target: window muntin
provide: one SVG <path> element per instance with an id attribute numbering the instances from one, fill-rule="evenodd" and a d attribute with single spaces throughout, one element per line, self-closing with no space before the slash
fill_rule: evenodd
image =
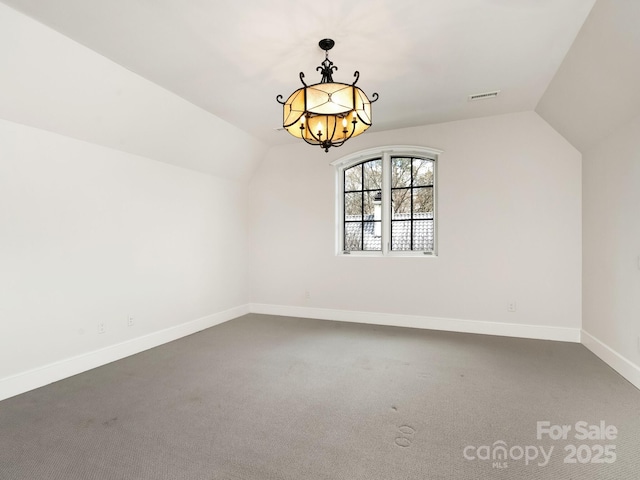
<path id="1" fill-rule="evenodd" d="M 382 251 L 381 228 L 381 199 L 382 177 L 382 158 L 377 158 L 362 162 L 343 171 L 344 178 L 343 183 L 344 188 L 343 205 L 344 216 L 343 221 L 344 226 L 343 230 L 344 234 L 343 247 L 345 251 Z"/>
<path id="2" fill-rule="evenodd" d="M 333 163 L 337 166 L 338 213 L 337 240 L 339 253 L 362 255 L 423 255 L 436 256 L 436 161 L 439 151 L 422 147 L 389 147 L 354 154 Z"/>
<path id="3" fill-rule="evenodd" d="M 391 156 L 391 250 L 400 251 L 434 251 L 434 180 L 435 160 L 419 157 L 401 157 Z"/>

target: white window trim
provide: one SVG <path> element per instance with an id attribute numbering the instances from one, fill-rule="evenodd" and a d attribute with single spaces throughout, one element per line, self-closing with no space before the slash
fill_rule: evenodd
<path id="1" fill-rule="evenodd" d="M 347 155 L 331 163 L 336 168 L 335 181 L 335 233 L 336 256 L 353 257 L 409 257 L 432 258 L 437 257 L 438 245 L 438 226 L 439 216 L 437 211 L 438 195 L 438 157 L 444 151 L 427 147 L 415 146 L 396 145 L 367 149 Z M 390 210 L 390 185 L 391 177 L 389 157 L 399 155 L 424 157 L 434 160 L 434 252 L 412 251 L 393 251 L 390 247 L 390 233 L 391 223 L 388 217 Z M 344 234 L 343 212 L 344 208 L 344 170 L 357 164 L 375 158 L 382 158 L 383 172 L 382 199 L 382 236 L 385 240 L 382 245 L 382 251 L 354 251 L 346 252 L 342 250 L 342 245 Z"/>

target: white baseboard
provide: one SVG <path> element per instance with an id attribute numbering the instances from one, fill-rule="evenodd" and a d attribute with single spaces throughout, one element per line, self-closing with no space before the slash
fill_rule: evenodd
<path id="1" fill-rule="evenodd" d="M 581 331 L 582 344 L 636 387 L 640 390 L 640 367 L 615 351 L 610 347 L 595 337 L 584 330 Z"/>
<path id="2" fill-rule="evenodd" d="M 482 334 L 513 337 L 571 342 L 580 343 L 580 328 L 574 328 L 478 321 L 446 318 L 354 311 L 266 304 L 250 304 L 250 312 L 255 313 L 288 316 L 380 325 L 405 327 L 467 333 Z"/>
<path id="3" fill-rule="evenodd" d="M 11 376 L 0 379 L 0 400 L 8 398 L 155 347 L 225 322 L 249 313 L 266 314 L 348 322 L 480 334 L 581 343 L 640 390 L 640 367 L 616 352 L 598 339 L 585 331 L 575 328 L 517 324 L 407 315 L 266 304 L 250 304 L 240 306 L 94 351 L 66 359 Z"/>
<path id="4" fill-rule="evenodd" d="M 103 365 L 172 341 L 233 319 L 249 313 L 249 305 L 244 305 L 213 314 L 191 321 L 97 350 L 69 358 L 8 377 L 0 379 L 0 400 L 8 398 Z"/>

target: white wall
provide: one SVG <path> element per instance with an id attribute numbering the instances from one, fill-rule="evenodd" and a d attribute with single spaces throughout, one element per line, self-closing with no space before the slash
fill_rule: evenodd
<path id="1" fill-rule="evenodd" d="M 0 119 L 0 399 L 43 382 L 26 380 L 25 385 L 3 379 L 189 322 L 247 304 L 247 184 L 222 179 L 25 126 Z M 81 361 L 61 376 L 99 364 Z M 97 324 L 104 321 L 107 332 L 98 335 Z M 127 327 L 127 314 L 134 314 L 134 327 Z M 56 378 L 57 373 L 44 377 L 44 383 Z M 116 351 L 107 361 L 123 355 Z"/>
<path id="2" fill-rule="evenodd" d="M 585 343 L 640 388 L 640 219 L 639 215 L 640 197 L 640 115 L 583 154 L 583 312 L 583 328 L 587 334 Z"/>
<path id="3" fill-rule="evenodd" d="M 179 337 L 233 317 L 247 311 L 247 180 L 267 147 L 244 132 L 0 2 L 0 294 L 0 399 Z M 98 335 L 97 325 L 104 321 L 107 332 Z M 134 327 L 127 327 L 127 315 L 134 315 Z"/>
<path id="4" fill-rule="evenodd" d="M 640 268 L 638 257 L 640 253 L 640 226 L 637 207 L 640 203 L 640 119 L 640 62 L 631 61 L 640 55 L 640 29 L 636 28 L 640 11 L 640 1 L 598 0 L 557 73 L 535 110 L 583 153 L 583 324 L 582 343 L 640 388 Z"/>
<path id="5" fill-rule="evenodd" d="M 272 148 L 251 179 L 251 301 L 259 304 L 422 316 L 426 325 L 430 317 L 444 318 L 443 329 L 459 320 L 567 328 L 577 332 L 581 324 L 581 155 L 534 112 L 528 112 L 379 133 L 370 132 L 328 153 L 302 143 Z M 329 162 L 349 153 L 379 145 L 420 145 L 444 150 L 438 165 L 439 256 L 435 258 L 360 258 L 335 256 L 334 169 Z M 507 302 L 517 301 L 517 313 L 507 313 Z M 305 300 L 304 291 L 309 290 L 310 298 Z"/>

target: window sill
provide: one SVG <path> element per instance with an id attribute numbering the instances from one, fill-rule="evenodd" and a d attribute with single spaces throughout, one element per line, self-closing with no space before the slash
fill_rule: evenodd
<path id="1" fill-rule="evenodd" d="M 427 252 L 429 253 L 414 251 L 407 251 L 383 253 L 378 251 L 357 251 L 346 253 L 341 251 L 336 253 L 336 256 L 341 257 L 378 258 L 438 258 L 437 254 L 433 252 Z"/>

